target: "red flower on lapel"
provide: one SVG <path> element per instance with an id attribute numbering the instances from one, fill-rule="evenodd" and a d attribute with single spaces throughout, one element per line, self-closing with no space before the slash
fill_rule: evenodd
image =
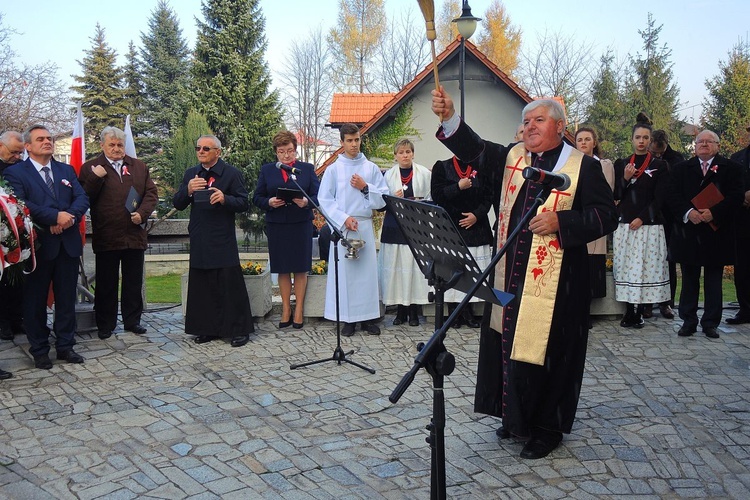
<path id="1" fill-rule="evenodd" d="M 712 165 L 709 170 L 714 173 L 716 173 L 718 170 L 718 165 Z"/>

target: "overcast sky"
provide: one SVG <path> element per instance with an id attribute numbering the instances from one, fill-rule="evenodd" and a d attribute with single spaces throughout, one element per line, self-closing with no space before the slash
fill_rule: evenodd
<path id="1" fill-rule="evenodd" d="M 664 0 L 657 2 L 637 2 L 618 0 L 598 2 L 565 2 L 545 0 L 506 0 L 504 4 L 513 23 L 521 27 L 524 47 L 534 44 L 538 36 L 546 30 L 568 34 L 589 45 L 597 57 L 610 46 L 621 61 L 627 61 L 627 55 L 642 52 L 642 40 L 638 32 L 646 27 L 648 11 L 652 12 L 657 26 L 663 25 L 659 41 L 672 50 L 673 71 L 681 93 L 681 117 L 691 122 L 699 119 L 700 105 L 706 94 L 704 81 L 719 75 L 719 61 L 725 61 L 732 46 L 749 37 L 750 2 L 745 0 Z M 14 0 L 0 0 L 0 10 L 5 16 L 4 22 L 21 33 L 12 38 L 13 49 L 23 61 L 34 65 L 52 59 L 60 68 L 60 76 L 72 82 L 70 75 L 81 73 L 77 62 L 90 47 L 96 23 L 105 28 L 107 42 L 122 58 L 131 40 L 139 47 L 141 33 L 147 31 L 147 21 L 157 4 L 157 0 L 134 0 L 112 3 L 90 0 L 61 1 L 57 0 L 37 0 L 27 5 Z M 267 59 L 273 72 L 283 69 L 284 55 L 292 40 L 303 38 L 318 24 L 329 29 L 336 21 L 339 0 L 261 0 L 260 5 L 265 16 L 268 45 Z M 170 4 L 177 14 L 185 37 L 192 49 L 195 38 L 195 17 L 201 18 L 201 0 L 171 0 Z M 386 8 L 390 17 L 406 9 L 414 9 L 414 19 L 423 26 L 417 0 L 386 0 Z M 481 17 L 492 0 L 469 0 L 473 15 Z M 435 0 L 436 12 L 440 11 L 442 0 Z"/>

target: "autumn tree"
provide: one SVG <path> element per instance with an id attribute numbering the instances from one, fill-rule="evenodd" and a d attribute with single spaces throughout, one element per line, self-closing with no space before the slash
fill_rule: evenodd
<path id="1" fill-rule="evenodd" d="M 122 80 L 122 73 L 116 65 L 117 52 L 109 46 L 105 39 L 105 30 L 97 22 L 94 35 L 91 39 L 92 47 L 86 51 L 83 60 L 78 62 L 83 74 L 72 77 L 79 84 L 71 87 L 78 95 L 86 122 L 85 130 L 90 134 L 87 138 L 86 151 L 92 154 L 98 153 L 100 149 L 98 135 L 105 126 L 113 126 L 122 127 L 127 111 L 124 106 L 124 98 L 125 92 L 121 86 Z"/>
<path id="2" fill-rule="evenodd" d="M 60 132 L 70 127 L 72 116 L 69 109 L 69 95 L 58 74 L 58 66 L 51 62 L 47 62 L 34 66 L 22 64 L 17 61 L 17 54 L 11 49 L 8 39 L 15 31 L 3 23 L 4 15 L 0 12 L 0 131 L 11 130 L 22 131 L 35 123 L 43 123 L 54 132 Z"/>
<path id="3" fill-rule="evenodd" d="M 750 123 L 750 44 L 746 42 L 740 42 L 729 52 L 727 61 L 719 61 L 719 73 L 716 77 L 707 79 L 705 83 L 708 94 L 703 103 L 702 125 L 709 129 L 720 135 L 722 152 L 728 155 L 747 146 L 747 135 L 746 128 Z"/>
<path id="4" fill-rule="evenodd" d="M 506 74 L 513 74 L 519 64 L 519 51 L 521 44 L 521 29 L 513 25 L 502 1 L 494 0 L 484 13 L 484 30 L 479 34 L 477 44 L 478 48 L 482 52 Z"/>
<path id="5" fill-rule="evenodd" d="M 309 34 L 306 39 L 293 41 L 290 48 L 285 69 L 280 75 L 281 89 L 285 111 L 294 132 L 299 132 L 300 138 L 301 160 L 317 165 L 319 152 L 317 146 L 321 140 L 330 136 L 329 130 L 325 126 L 329 114 L 333 91 L 333 83 L 328 77 L 330 70 L 331 54 L 321 28 L 319 26 Z"/>
<path id="6" fill-rule="evenodd" d="M 352 90 L 362 93 L 370 90 L 374 82 L 373 74 L 370 70 L 380 45 L 386 33 L 387 20 L 384 7 L 384 0 L 339 0 L 338 22 L 330 31 L 328 40 L 335 59 L 333 75 L 340 90 Z"/>
<path id="7" fill-rule="evenodd" d="M 401 12 L 400 17 L 388 24 L 387 35 L 384 39 L 379 52 L 380 66 L 380 76 L 378 80 L 382 88 L 376 89 L 385 92 L 398 92 L 415 78 L 418 73 L 431 61 L 431 50 L 423 26 L 416 17 L 412 7 Z M 420 14 L 419 19 L 423 19 Z"/>
<path id="8" fill-rule="evenodd" d="M 453 0 L 445 0 L 440 10 L 440 14 L 436 20 L 436 26 L 437 38 L 436 43 L 440 51 L 456 39 L 459 34 L 456 23 L 452 21 L 461 16 L 462 10 L 461 2 Z M 426 33 L 424 23 L 421 23 L 422 31 L 422 36 L 426 37 Z"/>
<path id="9" fill-rule="evenodd" d="M 640 112 L 646 113 L 651 118 L 654 129 L 664 129 L 670 131 L 670 136 L 677 137 L 681 134 L 677 111 L 679 107 L 679 89 L 674 82 L 674 76 L 672 70 L 673 64 L 670 60 L 671 50 L 665 45 L 659 45 L 659 36 L 662 26 L 656 27 L 652 14 L 649 12 L 646 30 L 637 30 L 643 41 L 644 53 L 631 58 L 630 70 L 625 81 L 624 95 L 626 105 L 625 112 L 630 124 L 634 123 L 636 115 Z"/>
<path id="10" fill-rule="evenodd" d="M 589 46 L 559 32 L 545 31 L 538 36 L 535 48 L 526 52 L 522 56 L 518 71 L 521 82 L 532 95 L 538 97 L 560 97 L 564 99 L 569 126 L 573 127 L 582 120 L 588 101 L 588 91 L 593 60 Z"/>

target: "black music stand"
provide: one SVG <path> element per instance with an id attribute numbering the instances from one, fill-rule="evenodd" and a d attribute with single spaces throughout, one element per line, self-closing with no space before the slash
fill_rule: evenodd
<path id="1" fill-rule="evenodd" d="M 446 349 L 443 342 L 447 332 L 474 294 L 503 307 L 515 296 L 492 288 L 485 281 L 523 227 L 527 226 L 530 220 L 552 191 L 552 186 L 545 185 L 509 236 L 504 245 L 497 251 L 484 271 L 476 276 L 477 265 L 464 243 L 448 214 L 440 207 L 410 200 L 388 196 L 383 196 L 389 209 L 393 212 L 421 269 L 436 273 L 446 285 L 452 284 L 467 294 L 442 325 L 442 310 L 438 318 L 436 304 L 436 330 L 427 343 L 418 345 L 419 352 L 412 367 L 403 377 L 389 397 L 389 401 L 395 404 L 414 380 L 418 370 L 424 367 L 433 379 L 433 414 L 428 442 L 431 448 L 431 500 L 446 499 L 445 454 L 444 432 L 445 424 L 445 409 L 443 387 L 444 377 L 450 374 L 455 367 L 455 358 Z"/>
<path id="2" fill-rule="evenodd" d="M 340 366 L 342 362 L 350 364 L 367 371 L 372 374 L 376 373 L 375 369 L 371 368 L 348 359 L 347 356 L 353 354 L 354 350 L 344 352 L 341 345 L 340 320 L 339 279 L 338 267 L 339 259 L 338 244 L 340 240 L 343 246 L 348 249 L 352 248 L 351 243 L 344 236 L 339 229 L 332 224 L 329 217 L 326 213 L 309 195 L 297 182 L 295 175 L 289 175 L 293 182 L 309 201 L 322 215 L 331 229 L 331 243 L 333 244 L 334 256 L 335 287 L 336 309 L 336 336 L 337 342 L 333 353 L 331 357 L 307 362 L 289 365 L 291 370 L 295 369 L 331 361 L 336 361 Z"/>

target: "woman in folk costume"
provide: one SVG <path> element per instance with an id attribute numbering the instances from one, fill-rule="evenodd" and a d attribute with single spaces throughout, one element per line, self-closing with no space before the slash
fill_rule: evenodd
<path id="1" fill-rule="evenodd" d="M 651 122 L 645 114 L 639 113 L 632 131 L 633 156 L 615 161 L 615 199 L 618 200 L 619 225 L 613 236 L 614 260 L 614 275 L 616 291 L 616 300 L 627 303 L 626 312 L 621 321 L 621 326 L 631 328 L 642 328 L 644 324 L 642 316 L 643 304 L 660 303 L 670 299 L 670 285 L 667 260 L 667 250 L 662 209 L 668 189 L 669 175 L 667 162 L 654 157 L 649 150 L 651 139 Z"/>
<path id="2" fill-rule="evenodd" d="M 606 271 L 607 235 L 587 244 L 589 259 L 590 282 L 591 288 L 591 298 L 601 298 L 606 296 Z M 594 129 L 589 127 L 580 127 L 575 134 L 575 139 L 576 149 L 588 156 L 593 157 L 599 161 L 602 167 L 602 171 L 611 189 L 614 189 L 614 183 L 615 177 L 613 164 L 611 160 L 600 158 L 600 149 L 597 135 Z"/>
<path id="3" fill-rule="evenodd" d="M 469 249 L 480 269 L 485 269 L 491 260 L 493 237 L 488 217 L 489 210 L 492 205 L 492 186 L 490 169 L 479 167 L 484 160 L 483 154 L 470 163 L 461 161 L 455 156 L 448 160 L 436 162 L 432 170 L 431 192 L 433 200 L 447 211 L 449 215 L 458 228 L 459 233 Z M 480 325 L 471 312 L 471 308 L 466 306 L 453 326 L 458 327 L 465 323 L 469 327 L 477 329 Z M 450 313 L 466 294 L 451 288 L 445 292 L 444 299 Z M 470 302 L 478 302 L 479 298 L 473 297 Z"/>
<path id="4" fill-rule="evenodd" d="M 381 247 L 378 256 L 380 287 L 384 306 L 397 305 L 398 309 L 393 325 L 401 325 L 408 320 L 410 326 L 419 326 L 419 305 L 428 304 L 429 287 L 394 216 L 390 211 L 386 211 L 381 236 Z M 409 199 L 430 200 L 430 186 L 431 172 L 425 167 L 413 162 L 414 154 L 414 144 L 408 139 L 400 139 L 394 147 L 394 153 L 397 164 L 385 173 L 385 179 L 391 195 Z"/>

